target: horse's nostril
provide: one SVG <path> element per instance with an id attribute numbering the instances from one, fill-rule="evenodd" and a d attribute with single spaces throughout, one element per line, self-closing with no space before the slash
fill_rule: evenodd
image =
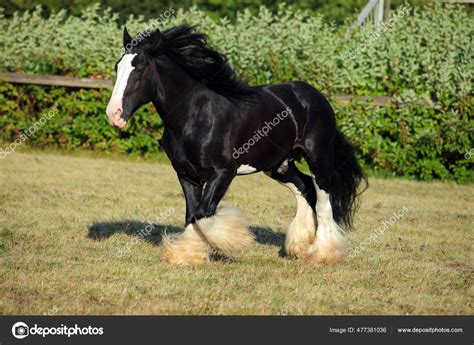
<path id="1" fill-rule="evenodd" d="M 120 108 L 116 110 L 114 116 L 116 117 L 120 117 L 120 116 L 122 113 L 123 112 L 122 109 L 121 110 Z"/>

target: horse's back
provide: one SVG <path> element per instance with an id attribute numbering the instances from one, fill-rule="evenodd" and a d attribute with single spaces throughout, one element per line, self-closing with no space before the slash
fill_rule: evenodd
<path id="1" fill-rule="evenodd" d="M 284 83 L 264 85 L 259 85 L 254 87 L 265 101 L 274 104 L 279 104 L 279 107 L 291 109 L 295 124 L 298 138 L 302 138 L 304 129 L 308 127 L 313 127 L 316 123 L 322 121 L 321 125 L 325 127 L 331 124 L 334 120 L 334 114 L 331 106 L 325 96 L 314 87 L 306 82 L 297 80 Z"/>

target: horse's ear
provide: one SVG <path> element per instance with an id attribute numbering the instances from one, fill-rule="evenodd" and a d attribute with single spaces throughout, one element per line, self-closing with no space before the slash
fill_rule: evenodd
<path id="1" fill-rule="evenodd" d="M 132 39 L 132 38 L 128 32 L 128 31 L 126 27 L 124 27 L 123 36 L 123 45 L 126 50 L 127 45 L 131 43 Z"/>
<path id="2" fill-rule="evenodd" d="M 148 40 L 151 44 L 152 48 L 154 52 L 158 52 L 158 50 L 162 40 L 162 34 L 159 29 L 157 29 L 151 33 L 151 35 Z"/>

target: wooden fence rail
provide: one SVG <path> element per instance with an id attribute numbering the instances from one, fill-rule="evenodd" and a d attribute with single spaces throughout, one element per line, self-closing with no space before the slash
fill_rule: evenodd
<path id="1" fill-rule="evenodd" d="M 0 73 L 0 80 L 11 83 L 56 86 L 80 88 L 112 88 L 113 84 L 111 80 L 96 79 L 88 78 L 79 78 L 63 76 L 47 75 L 40 75 L 17 73 Z"/>
<path id="2" fill-rule="evenodd" d="M 52 86 L 57 86 L 77 88 L 88 88 L 93 89 L 112 88 L 114 83 L 110 80 L 87 78 L 79 78 L 62 76 L 48 75 L 39 75 L 7 72 L 5 73 L 0 73 L 0 81 L 19 84 L 28 84 Z M 347 104 L 354 101 L 368 101 L 377 106 L 391 106 L 394 102 L 394 98 L 382 96 L 367 96 L 345 95 L 339 95 L 335 96 L 337 101 Z"/>

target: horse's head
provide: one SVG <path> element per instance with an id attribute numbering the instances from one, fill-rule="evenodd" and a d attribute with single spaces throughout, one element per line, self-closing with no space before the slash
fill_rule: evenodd
<path id="1" fill-rule="evenodd" d="M 123 43 L 125 52 L 116 65 L 117 78 L 114 87 L 111 98 L 106 110 L 110 124 L 119 128 L 123 128 L 134 113 L 139 107 L 151 101 L 156 88 L 154 84 L 155 66 L 151 57 L 143 50 L 137 47 L 138 40 L 131 37 L 125 27 L 123 35 Z M 151 41 L 159 43 L 161 33 L 157 30 L 152 34 L 159 37 L 153 37 Z"/>

